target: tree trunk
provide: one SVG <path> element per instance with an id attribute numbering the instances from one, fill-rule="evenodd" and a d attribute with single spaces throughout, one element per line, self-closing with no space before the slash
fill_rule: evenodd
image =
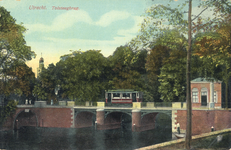
<path id="1" fill-rule="evenodd" d="M 190 150 L 191 138 L 192 129 L 191 125 L 192 125 L 191 121 L 192 117 L 191 94 L 190 74 L 191 58 L 191 36 L 191 18 L 192 4 L 192 0 L 189 0 L 189 4 L 188 19 L 188 50 L 187 55 L 186 78 L 187 89 L 186 93 L 187 107 L 187 118 L 186 131 L 185 144 L 185 148 L 189 150 Z"/>
<path id="2" fill-rule="evenodd" d="M 225 108 L 228 109 L 228 82 L 229 80 L 227 72 L 227 65 L 226 67 L 226 71 L 225 74 L 226 72 L 225 77 L 225 86 L 226 84 L 225 91 Z"/>

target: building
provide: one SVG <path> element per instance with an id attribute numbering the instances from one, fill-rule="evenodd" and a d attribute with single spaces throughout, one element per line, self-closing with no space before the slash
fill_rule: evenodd
<path id="1" fill-rule="evenodd" d="M 222 106 L 222 82 L 220 81 L 212 81 L 205 78 L 197 78 L 191 81 L 191 89 L 192 103 L 192 107 L 200 107 L 221 108 Z"/>
<path id="2" fill-rule="evenodd" d="M 37 76 L 38 78 L 40 74 L 44 68 L 44 60 L 42 56 L 39 61 L 39 67 L 37 69 Z"/>

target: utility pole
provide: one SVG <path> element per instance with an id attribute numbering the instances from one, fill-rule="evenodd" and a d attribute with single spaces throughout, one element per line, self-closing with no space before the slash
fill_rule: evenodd
<path id="1" fill-rule="evenodd" d="M 185 148 L 188 150 L 190 150 L 190 146 L 192 137 L 192 111 L 191 94 L 191 85 L 190 80 L 191 60 L 191 47 L 192 41 L 191 21 L 192 23 L 191 19 L 192 5 L 192 0 L 189 0 L 189 4 L 188 19 L 188 45 L 187 58 L 186 75 L 186 82 L 187 86 L 186 90 L 187 108 L 187 116 L 186 131 L 185 144 Z"/>

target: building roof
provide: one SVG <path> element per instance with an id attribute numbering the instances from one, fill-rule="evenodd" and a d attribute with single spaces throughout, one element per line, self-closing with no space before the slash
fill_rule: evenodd
<path id="1" fill-rule="evenodd" d="M 192 82 L 213 82 L 211 81 L 217 82 L 221 82 L 223 81 L 216 80 L 213 78 L 204 78 L 198 77 L 200 78 L 197 78 L 191 81 Z"/>
<path id="2" fill-rule="evenodd" d="M 39 63 L 43 63 L 44 61 L 43 57 L 41 57 L 39 61 Z"/>
<path id="3" fill-rule="evenodd" d="M 116 90 L 109 90 L 106 92 L 113 93 L 121 93 L 119 92 L 128 93 L 132 93 L 130 92 L 135 93 L 139 92 L 132 89 L 118 89 Z"/>

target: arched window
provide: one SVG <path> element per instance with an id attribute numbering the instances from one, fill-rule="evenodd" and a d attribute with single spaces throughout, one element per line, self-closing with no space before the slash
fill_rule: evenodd
<path id="1" fill-rule="evenodd" d="M 199 102 L 198 99 L 198 89 L 197 88 L 193 88 L 192 91 L 192 102 L 194 103 L 198 103 Z"/>
<path id="2" fill-rule="evenodd" d="M 201 91 L 201 95 L 203 96 L 207 96 L 207 88 L 202 88 Z"/>

